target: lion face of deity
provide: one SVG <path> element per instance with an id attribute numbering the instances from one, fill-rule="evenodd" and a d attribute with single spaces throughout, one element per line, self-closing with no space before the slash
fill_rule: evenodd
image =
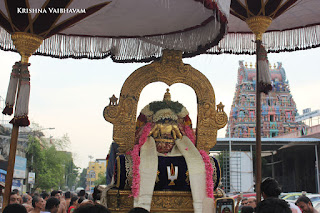
<path id="1" fill-rule="evenodd" d="M 139 133 L 143 127 L 146 123 L 152 123 L 154 129 L 150 132 L 149 136 L 153 136 L 157 144 L 158 152 L 165 153 L 171 151 L 172 147 L 174 146 L 174 142 L 177 138 L 181 138 L 184 133 L 184 126 L 188 125 L 192 128 L 191 120 L 190 120 L 188 111 L 181 103 L 177 102 L 171 101 L 171 97 L 168 89 L 166 93 L 165 93 L 163 101 L 156 101 L 152 102 L 143 108 L 137 120 L 136 131 L 136 139 L 138 141 Z"/>

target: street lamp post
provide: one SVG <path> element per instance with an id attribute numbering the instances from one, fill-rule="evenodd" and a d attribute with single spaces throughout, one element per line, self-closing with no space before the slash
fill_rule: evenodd
<path id="1" fill-rule="evenodd" d="M 34 138 L 36 136 L 36 132 L 39 132 L 45 130 L 53 130 L 56 128 L 52 127 L 48 127 L 50 128 L 43 128 L 35 130 L 32 131 Z"/>
<path id="2" fill-rule="evenodd" d="M 90 170 L 88 174 L 89 180 L 89 190 L 91 193 L 91 184 L 92 174 L 96 175 L 94 174 L 96 173 L 92 170 Z M 89 155 L 88 158 L 90 159 L 89 162 L 89 168 L 87 169 L 89 169 L 93 158 L 95 158 L 91 155 Z"/>
<path id="3" fill-rule="evenodd" d="M 95 171 L 91 170 L 90 170 L 88 174 L 89 178 L 89 190 L 91 194 L 92 177 L 93 178 L 95 178 Z"/>
<path id="4" fill-rule="evenodd" d="M 65 180 L 66 178 L 66 184 L 69 190 L 68 181 L 68 177 L 71 175 L 77 175 L 77 173 L 69 173 L 68 175 L 67 173 Z"/>

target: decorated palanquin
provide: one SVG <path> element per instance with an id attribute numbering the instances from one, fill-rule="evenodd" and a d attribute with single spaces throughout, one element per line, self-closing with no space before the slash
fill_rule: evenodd
<path id="1" fill-rule="evenodd" d="M 161 60 L 142 67 L 131 74 L 125 82 L 122 88 L 119 103 L 115 96 L 111 97 L 109 105 L 104 110 L 105 119 L 114 124 L 113 136 L 114 142 L 117 146 L 115 161 L 109 160 L 108 168 L 113 171 L 112 180 L 103 194 L 102 202 L 113 212 L 127 212 L 134 207 L 142 207 L 153 212 L 186 212 L 209 213 L 214 211 L 214 197 L 221 196 L 216 190 L 220 182 L 221 174 L 219 164 L 215 158 L 208 155 L 209 151 L 216 143 L 217 131 L 227 123 L 227 117 L 222 104 L 216 106 L 213 88 L 208 80 L 201 72 L 182 62 L 182 56 L 180 51 L 173 51 L 165 50 Z M 187 109 L 180 103 L 171 100 L 171 96 L 168 88 L 162 100 L 152 102 L 143 108 L 136 120 L 137 104 L 141 91 L 147 84 L 158 81 L 164 82 L 169 85 L 176 83 L 185 83 L 194 89 L 197 96 L 198 109 L 197 127 L 194 131 Z"/>

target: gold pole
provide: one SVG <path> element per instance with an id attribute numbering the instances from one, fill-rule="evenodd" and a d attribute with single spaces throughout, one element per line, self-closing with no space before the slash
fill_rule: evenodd
<path id="1" fill-rule="evenodd" d="M 24 64 L 28 64 L 29 58 L 39 47 L 42 43 L 43 42 L 43 38 L 39 37 L 39 36 L 28 33 L 20 32 L 15 32 L 12 36 L 13 43 L 21 56 L 21 63 Z M 12 129 L 11 139 L 10 144 L 10 149 L 8 161 L 7 173 L 5 183 L 5 189 L 3 203 L 3 210 L 9 203 L 10 196 L 12 185 L 13 176 L 14 170 L 15 160 L 17 144 L 19 128 L 19 126 L 15 124 Z M 19 82 L 18 95 L 19 93 L 20 84 Z"/>
<path id="2" fill-rule="evenodd" d="M 256 39 L 256 175 L 255 186 L 257 203 L 261 201 L 261 183 L 262 179 L 261 170 L 261 93 L 259 89 L 259 75 L 258 56 L 258 52 L 259 52 L 262 41 L 262 36 L 263 34 L 271 24 L 272 20 L 270 17 L 262 16 L 257 16 L 246 19 L 246 22 L 251 30 L 255 35 Z"/>

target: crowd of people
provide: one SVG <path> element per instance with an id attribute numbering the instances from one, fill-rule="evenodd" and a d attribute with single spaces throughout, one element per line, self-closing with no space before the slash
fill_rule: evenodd
<path id="1" fill-rule="evenodd" d="M 296 213 L 319 213 L 313 206 L 311 200 L 305 195 L 300 196 L 295 203 L 287 202 L 285 200 L 278 198 L 281 193 L 281 189 L 278 183 L 275 179 L 271 178 L 265 178 L 261 184 L 261 194 L 263 198 L 262 202 L 257 202 L 255 197 L 243 198 L 239 195 L 236 200 L 235 211 L 237 213 Z"/>
<path id="2" fill-rule="evenodd" d="M 54 190 L 49 194 L 46 192 L 30 194 L 27 193 L 20 196 L 19 191 L 15 190 L 11 192 L 9 203 L 1 213 L 109 213 L 110 211 L 104 206 L 99 204 L 100 194 L 95 192 L 89 196 L 83 189 L 77 194 L 68 191 L 62 194 L 62 191 Z M 291 203 L 279 198 L 281 192 L 281 188 L 276 180 L 272 178 L 266 178 L 261 184 L 261 194 L 263 198 L 261 202 L 257 202 L 256 197 L 249 197 L 249 198 L 238 196 L 236 200 L 235 213 L 312 213 L 320 213 L 313 207 L 312 203 L 308 197 L 304 195 L 300 196 L 295 203 Z M 133 208 L 127 213 L 147 213 L 150 212 L 142 208 Z"/>
<path id="3" fill-rule="evenodd" d="M 97 200 L 93 197 L 89 198 L 88 194 L 82 189 L 78 194 L 72 193 L 69 191 L 62 193 L 63 192 L 58 190 L 54 190 L 49 194 L 44 191 L 41 194 L 37 193 L 32 194 L 26 193 L 21 196 L 18 190 L 13 190 L 10 195 L 9 201 L 9 205 L 3 210 L 3 213 L 8 212 L 15 212 L 39 213 L 43 212 L 58 213 L 72 213 L 77 211 L 74 211 L 78 209 L 82 210 L 83 206 L 89 205 L 92 209 L 94 205 L 94 208 L 99 208 Z M 101 210 L 96 212 L 109 212 Z M 15 211 L 12 210 L 16 209 Z"/>
<path id="4" fill-rule="evenodd" d="M 9 204 L 3 209 L 2 213 L 111 213 L 105 206 L 99 204 L 100 194 L 94 192 L 91 196 L 83 190 L 76 194 L 69 191 L 64 193 L 59 190 L 54 190 L 49 194 L 44 191 L 41 194 L 37 193 L 31 194 L 27 193 L 22 195 L 21 196 L 18 190 L 13 190 L 10 195 Z M 148 213 L 148 211 L 144 209 L 140 208 L 134 208 L 129 211 L 129 213 Z"/>

